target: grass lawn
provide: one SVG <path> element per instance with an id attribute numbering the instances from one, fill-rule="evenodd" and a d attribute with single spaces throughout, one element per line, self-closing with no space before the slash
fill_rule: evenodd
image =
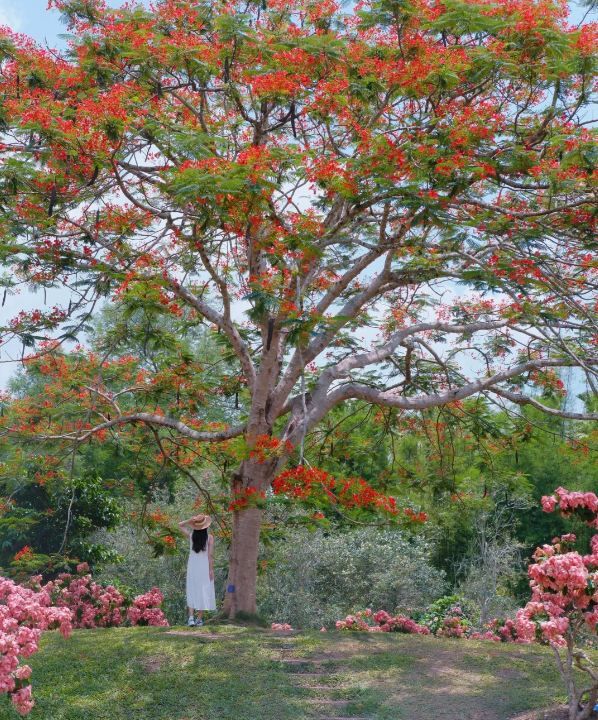
<path id="1" fill-rule="evenodd" d="M 36 706 L 29 720 L 292 720 L 334 718 L 366 718 L 370 720 L 506 720 L 531 709 L 551 707 L 565 699 L 550 652 L 544 648 L 469 641 L 442 640 L 418 636 L 338 633 L 302 633 L 291 636 L 277 636 L 268 631 L 231 626 L 197 630 L 140 628 L 78 631 L 67 641 L 55 633 L 45 635 L 40 652 L 31 658 Z M 14 720 L 19 716 L 0 698 L 0 720 Z"/>

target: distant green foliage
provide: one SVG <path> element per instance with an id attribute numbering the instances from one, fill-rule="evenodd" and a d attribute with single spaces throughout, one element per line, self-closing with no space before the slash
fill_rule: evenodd
<path id="1" fill-rule="evenodd" d="M 466 580 L 471 590 L 473 566 L 479 566 L 480 522 L 494 528 L 493 547 L 502 551 L 509 547 L 524 560 L 512 563 L 508 574 L 495 581 L 502 597 L 484 598 L 489 607 L 501 608 L 503 612 L 519 602 L 527 593 L 526 562 L 537 545 L 565 531 L 566 526 L 558 515 L 544 513 L 539 509 L 541 496 L 561 485 L 580 491 L 598 488 L 597 435 L 591 424 L 550 417 L 532 408 L 524 408 L 510 413 L 498 411 L 482 398 L 459 405 L 410 415 L 392 410 L 371 409 L 359 403 L 349 404 L 331 413 L 308 438 L 307 453 L 310 462 L 333 473 L 362 476 L 375 487 L 398 497 L 400 503 L 423 509 L 430 517 L 422 531 L 429 542 L 429 562 L 445 572 L 450 585 L 457 587 Z M 563 399 L 548 391 L 542 402 L 557 407 Z M 581 526 L 575 529 L 584 538 L 588 528 Z M 582 400 L 591 410 L 592 398 L 586 397 Z"/>
<path id="2" fill-rule="evenodd" d="M 77 561 L 86 561 L 93 564 L 115 560 L 115 555 L 106 546 L 88 541 L 89 535 L 98 529 L 115 527 L 121 520 L 120 504 L 112 489 L 108 488 L 102 478 L 92 472 L 87 472 L 64 482 L 47 483 L 42 485 L 32 481 L 20 483 L 13 496 L 14 500 L 9 504 L 0 518 L 0 566 L 3 572 L 17 576 L 40 572 L 56 572 L 71 568 Z"/>

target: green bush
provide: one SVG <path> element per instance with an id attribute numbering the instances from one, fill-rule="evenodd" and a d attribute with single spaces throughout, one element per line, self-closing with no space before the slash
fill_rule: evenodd
<path id="1" fill-rule="evenodd" d="M 265 551 L 266 569 L 258 583 L 258 604 L 260 613 L 273 621 L 290 623 L 303 628 L 330 625 L 350 612 L 367 607 L 411 614 L 424 608 L 445 589 L 444 574 L 430 565 L 428 545 L 419 538 L 409 538 L 399 531 L 367 528 L 329 535 L 321 531 L 298 530 L 289 534 L 287 540 L 278 543 Z"/>
<path id="2" fill-rule="evenodd" d="M 466 600 L 458 595 L 446 595 L 439 598 L 430 605 L 424 612 L 416 614 L 415 618 L 418 623 L 427 626 L 432 634 L 442 633 L 447 630 L 445 621 L 455 619 L 459 620 L 458 625 L 464 631 L 471 629 L 472 625 L 471 615 L 472 613 L 472 608 Z"/>

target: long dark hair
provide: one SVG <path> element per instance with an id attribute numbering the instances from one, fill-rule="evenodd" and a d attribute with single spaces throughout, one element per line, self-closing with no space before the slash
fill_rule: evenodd
<path id="1" fill-rule="evenodd" d="M 193 550 L 197 553 L 207 550 L 206 549 L 208 538 L 208 532 L 207 528 L 199 530 L 193 530 L 192 537 L 192 544 Z"/>

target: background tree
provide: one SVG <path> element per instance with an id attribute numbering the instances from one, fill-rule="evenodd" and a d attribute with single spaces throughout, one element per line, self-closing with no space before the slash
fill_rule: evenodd
<path id="1" fill-rule="evenodd" d="M 39 402 L 5 425 L 10 435 L 81 443 L 145 424 L 165 455 L 192 456 L 203 443 L 214 443 L 239 464 L 229 480 L 234 509 L 226 612 L 253 612 L 262 498 L 291 458 L 301 466 L 283 487 L 321 492 L 328 480 L 302 466 L 305 434 L 337 406 L 351 400 L 408 411 L 455 405 L 474 395 L 536 407 L 556 416 L 581 417 L 584 413 L 544 405 L 533 393 L 533 386 L 561 388 L 556 368 L 581 367 L 593 389 L 596 364 L 591 263 L 594 194 L 590 182 L 594 150 L 586 118 L 592 73 L 593 27 L 569 27 L 564 6 L 548 0 L 518 0 L 497 6 L 482 2 L 385 0 L 359 3 L 353 13 L 343 13 L 334 2 L 219 3 L 160 0 L 149 10 L 139 6 L 112 10 L 101 0 L 54 0 L 74 32 L 67 53 L 45 50 L 24 37 L 2 31 L 0 89 L 3 98 L 1 258 L 13 274 L 3 281 L 9 294 L 22 283 L 71 291 L 69 305 L 18 313 L 7 326 L 4 339 L 20 338 L 30 358 L 48 358 L 47 382 L 54 387 L 52 408 Z M 202 365 L 189 356 L 165 373 L 127 373 L 127 360 L 82 354 L 75 368 L 52 359 L 59 343 L 77 336 L 102 298 L 125 298 L 186 319 L 189 329 L 203 325 L 225 342 L 235 360 L 235 374 L 204 377 Z M 239 420 L 207 423 L 197 399 L 224 386 L 238 392 Z"/>
<path id="2" fill-rule="evenodd" d="M 171 504 L 185 483 L 192 495 L 204 492 L 206 502 L 214 507 L 223 493 L 218 479 L 225 470 L 214 457 L 209 465 L 215 479 L 199 486 L 197 478 L 205 476 L 206 459 L 201 457 L 181 473 L 174 458 L 172 463 L 160 456 L 159 448 L 139 434 L 129 433 L 122 436 L 112 435 L 103 443 L 87 442 L 71 448 L 58 441 L 49 441 L 28 452 L 9 436 L 1 438 L 0 493 L 3 497 L 0 519 L 0 564 L 6 571 L 21 574 L 25 571 L 51 573 L 86 562 L 95 568 L 119 558 L 103 543 L 93 542 L 90 537 L 101 529 L 113 530 L 120 523 L 141 525 L 141 540 L 150 544 L 157 555 L 176 551 L 176 521 L 158 522 L 160 515 L 157 503 Z M 205 332 L 181 332 L 179 317 L 154 316 L 151 306 L 121 301 L 114 306 L 107 306 L 94 322 L 87 339 L 93 351 L 103 356 L 109 353 L 115 373 L 138 374 L 150 367 L 154 378 L 156 399 L 177 391 L 159 381 L 159 375 L 176 368 L 182 355 L 202 358 L 204 379 L 213 364 L 227 366 L 226 352 L 208 344 Z M 79 415 L 78 394 L 69 409 L 65 395 L 54 398 L 48 379 L 53 371 L 68 374 L 72 379 L 86 355 L 75 349 L 70 353 L 56 353 L 26 363 L 23 371 L 10 382 L 11 396 L 0 401 L 0 410 L 8 421 L 34 411 L 40 402 L 46 407 L 59 406 L 60 417 Z M 220 396 L 209 396 L 202 404 L 202 416 L 221 420 L 235 404 Z"/>

